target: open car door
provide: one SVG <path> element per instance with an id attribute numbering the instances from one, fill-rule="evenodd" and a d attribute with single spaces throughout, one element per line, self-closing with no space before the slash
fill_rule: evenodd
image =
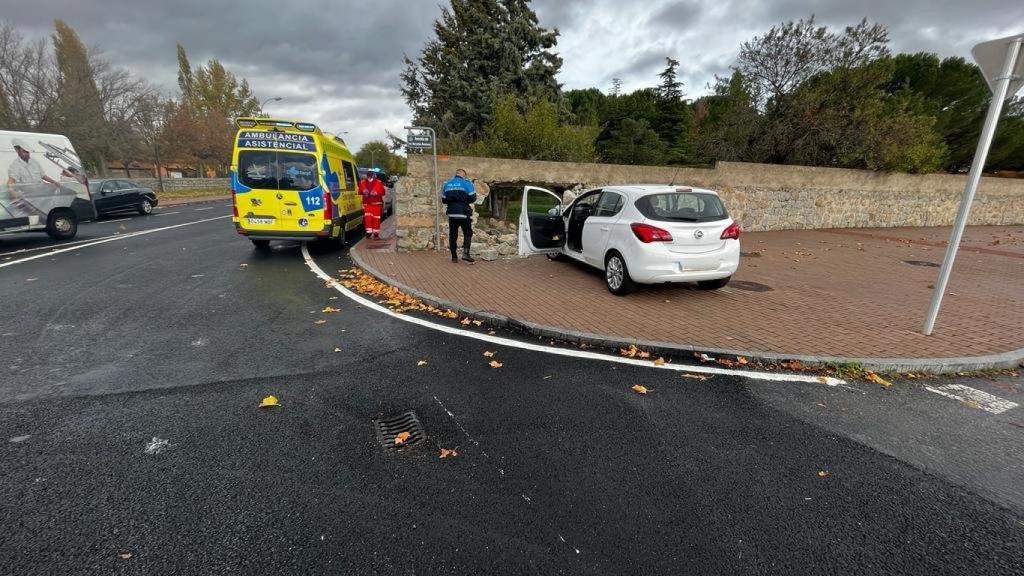
<path id="1" fill-rule="evenodd" d="M 525 186 L 522 201 L 522 207 L 519 220 L 519 255 L 523 256 L 537 254 L 557 254 L 565 244 L 565 225 L 562 215 L 562 208 L 560 199 L 555 193 L 539 187 Z"/>

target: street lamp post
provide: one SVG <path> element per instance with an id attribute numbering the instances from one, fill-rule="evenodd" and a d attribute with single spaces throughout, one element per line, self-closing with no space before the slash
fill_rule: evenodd
<path id="1" fill-rule="evenodd" d="M 992 97 L 970 170 L 960 206 L 955 221 L 938 279 L 934 286 L 931 302 L 922 331 L 927 336 L 932 334 L 943 296 L 947 286 L 955 257 L 959 247 L 968 217 L 1004 102 L 1024 85 L 1024 58 L 1020 58 L 1024 34 L 987 42 L 975 46 L 972 52 L 987 81 L 992 92 Z"/>
<path id="2" fill-rule="evenodd" d="M 284 99 L 281 97 L 270 97 L 272 98 L 268 98 L 261 103 L 260 107 L 260 111 L 261 115 L 263 114 L 263 110 L 266 104 L 271 101 L 279 102 L 280 101 Z"/>

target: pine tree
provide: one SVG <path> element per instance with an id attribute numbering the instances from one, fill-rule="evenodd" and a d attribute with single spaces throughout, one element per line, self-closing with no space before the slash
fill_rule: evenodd
<path id="1" fill-rule="evenodd" d="M 58 80 L 58 100 L 53 125 L 48 127 L 68 136 L 75 145 L 86 165 L 103 172 L 105 168 L 104 164 L 110 136 L 106 128 L 103 105 L 86 48 L 74 30 L 58 18 L 55 22 L 55 32 L 52 37 L 55 50 Z"/>
<path id="2" fill-rule="evenodd" d="M 542 100 L 557 102 L 561 87 L 555 79 L 563 61 L 551 51 L 556 46 L 558 31 L 541 28 L 528 0 L 452 0 L 450 7 L 443 7 L 441 17 L 434 22 L 435 38 L 429 40 L 417 60 L 405 59 L 406 67 L 401 75 L 403 95 L 415 116 L 416 123 L 435 127 L 442 138 L 480 139 L 491 116 L 494 99 L 504 94 L 514 94 L 521 109 L 525 109 L 531 101 Z"/>
<path id="3" fill-rule="evenodd" d="M 666 56 L 666 69 L 658 75 L 663 80 L 657 89 L 658 101 L 658 116 L 653 127 L 668 150 L 665 156 L 665 161 L 671 164 L 693 162 L 694 151 L 692 129 L 692 111 L 683 97 L 683 83 L 678 77 L 679 61 Z"/>
<path id="4" fill-rule="evenodd" d="M 617 97 L 621 95 L 622 86 L 622 82 L 621 78 L 612 78 L 612 83 L 611 87 L 610 96 Z"/>

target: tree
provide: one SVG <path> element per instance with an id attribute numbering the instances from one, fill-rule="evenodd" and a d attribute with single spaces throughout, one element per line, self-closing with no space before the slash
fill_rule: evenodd
<path id="1" fill-rule="evenodd" d="M 405 172 L 405 159 L 393 153 L 390 145 L 383 141 L 379 140 L 374 140 L 364 144 L 355 155 L 356 161 L 359 166 L 368 167 L 376 167 L 381 168 L 389 174 L 400 174 Z"/>
<path id="2" fill-rule="evenodd" d="M 603 143 L 601 149 L 601 156 L 603 161 L 611 163 L 638 165 L 653 165 L 661 163 L 664 158 L 664 145 L 660 140 L 657 133 L 651 128 L 646 120 L 642 119 L 625 118 L 616 129 L 611 132 L 610 138 Z"/>
<path id="3" fill-rule="evenodd" d="M 658 76 L 663 80 L 657 89 L 658 103 L 658 116 L 653 127 L 661 140 L 667 147 L 666 161 L 670 164 L 693 162 L 694 150 L 692 139 L 692 111 L 683 97 L 683 83 L 678 78 L 677 70 L 680 62 L 670 57 L 666 57 L 667 67 Z"/>
<path id="4" fill-rule="evenodd" d="M 434 22 L 435 37 L 429 40 L 416 60 L 405 57 L 405 68 L 401 74 L 402 92 L 419 125 L 435 127 L 442 139 L 474 141 L 481 137 L 490 119 L 494 99 L 504 94 L 515 94 L 520 110 L 525 110 L 529 103 L 539 100 L 557 101 L 561 90 L 556 77 L 563 61 L 550 50 L 556 46 L 558 31 L 541 28 L 528 0 L 452 0 L 450 7 L 444 7 L 440 18 Z"/>
<path id="5" fill-rule="evenodd" d="M 596 88 L 590 88 L 579 90 L 571 90 L 563 93 L 563 103 L 568 109 L 570 119 L 573 124 L 585 126 L 599 126 L 606 112 L 609 97 Z"/>
<path id="6" fill-rule="evenodd" d="M 621 94 L 622 86 L 622 80 L 616 77 L 612 79 L 610 95 L 616 97 Z"/>
<path id="7" fill-rule="evenodd" d="M 696 137 L 696 157 L 702 162 L 727 161 L 760 161 L 752 155 L 752 145 L 760 131 L 762 119 L 757 109 L 758 100 L 753 87 L 740 71 L 736 70 L 729 78 L 717 78 L 712 94 L 696 101 L 694 117 Z"/>
<path id="8" fill-rule="evenodd" d="M 2 22 L 0 26 L 0 92 L 3 96 L 7 117 L 0 126 L 7 129 L 30 130 L 49 124 L 57 102 L 56 68 L 46 40 L 42 39 L 29 43 L 10 23 Z"/>
<path id="9" fill-rule="evenodd" d="M 594 142 L 600 130 L 595 126 L 564 126 L 559 124 L 557 107 L 548 100 L 541 99 L 529 106 L 525 112 L 521 112 L 515 95 L 506 95 L 495 100 L 490 121 L 485 130 L 484 138 L 470 148 L 469 152 L 477 155 L 494 157 L 571 162 L 590 162 L 595 160 Z"/>
<path id="10" fill-rule="evenodd" d="M 74 143 L 84 163 L 103 173 L 105 169 L 105 159 L 110 149 L 109 134 L 106 127 L 102 100 L 87 50 L 75 31 L 62 20 L 56 19 L 53 37 L 57 76 L 57 94 L 56 111 L 45 127 L 66 135 Z"/>

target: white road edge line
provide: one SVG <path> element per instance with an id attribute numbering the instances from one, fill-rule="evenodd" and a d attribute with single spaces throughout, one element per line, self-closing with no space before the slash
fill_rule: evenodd
<path id="1" fill-rule="evenodd" d="M 39 247 L 18 249 L 10 252 L 0 253 L 0 256 L 13 256 L 19 254 L 44 250 L 54 250 L 69 246 L 91 242 L 100 239 L 114 237 L 113 235 L 109 236 L 102 236 L 99 238 L 95 238 L 63 243 Z"/>
<path id="2" fill-rule="evenodd" d="M 158 232 L 192 225 L 232 217 L 230 215 L 215 217 L 184 223 L 153 229 L 108 237 L 80 245 L 59 249 L 53 251 L 24 258 L 8 262 L 0 263 L 1 268 L 41 258 L 45 258 L 58 254 L 105 243 L 126 239 Z"/>
<path id="3" fill-rule="evenodd" d="M 180 211 L 176 211 L 174 212 L 170 212 L 155 214 L 153 214 L 154 217 L 167 216 L 169 215 L 180 214 Z"/>
<path id="4" fill-rule="evenodd" d="M 332 285 L 338 292 L 361 305 L 399 320 L 453 335 L 475 339 L 497 345 L 569 357 L 610 362 L 635 366 L 681 372 L 737 376 L 759 380 L 822 383 L 832 386 L 846 385 L 845 380 L 825 376 L 824 381 L 815 376 L 779 373 L 770 373 L 703 366 L 670 364 L 656 365 L 651 361 L 578 350 L 568 349 L 524 342 L 502 337 L 482 334 L 435 323 L 419 318 L 397 313 L 357 294 L 340 285 L 337 281 L 321 269 L 312 258 L 304 242 L 301 249 L 306 264 L 315 275 Z"/>
<path id="5" fill-rule="evenodd" d="M 1003 399 L 988 393 L 965 385 L 957 384 L 950 384 L 937 387 L 925 386 L 928 391 L 953 399 L 963 402 L 972 402 L 982 409 L 993 414 L 998 414 L 1017 407 L 1017 403 Z"/>
<path id="6" fill-rule="evenodd" d="M 211 210 L 215 208 L 215 207 L 210 206 L 212 207 L 207 207 L 197 208 L 193 209 L 196 211 L 200 211 Z"/>

